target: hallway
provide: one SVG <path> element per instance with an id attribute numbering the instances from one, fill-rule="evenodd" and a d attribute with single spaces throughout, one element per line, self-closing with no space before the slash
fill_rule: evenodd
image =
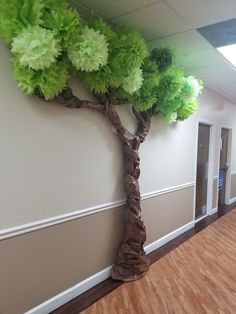
<path id="1" fill-rule="evenodd" d="M 236 228 L 236 209 L 233 210 L 184 243 L 152 265 L 147 275 L 139 281 L 129 283 L 123 285 L 81 313 L 85 314 L 124 313 L 163 313 L 188 314 L 219 313 L 223 314 L 236 312 Z"/>

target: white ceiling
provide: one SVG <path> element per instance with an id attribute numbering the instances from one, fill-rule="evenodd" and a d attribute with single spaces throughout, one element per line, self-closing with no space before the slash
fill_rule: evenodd
<path id="1" fill-rule="evenodd" d="M 236 70 L 194 29 L 230 19 L 236 18 L 236 0 L 136 0 L 71 0 L 78 8 L 80 12 L 99 15 L 107 19 L 116 24 L 130 26 L 141 32 L 151 47 L 162 46 L 170 46 L 174 48 L 176 52 L 178 65 L 186 71 L 202 79 L 207 86 L 226 97 L 236 102 Z"/>

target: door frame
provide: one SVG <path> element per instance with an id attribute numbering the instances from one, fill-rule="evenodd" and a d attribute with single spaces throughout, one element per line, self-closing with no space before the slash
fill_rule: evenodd
<path id="1" fill-rule="evenodd" d="M 213 175 L 214 155 L 214 151 L 215 145 L 214 147 L 215 139 L 215 122 L 201 119 L 198 120 L 197 121 L 196 135 L 195 156 L 195 166 L 194 183 L 195 181 L 194 188 L 194 204 L 193 215 L 193 219 L 195 223 L 203 219 L 207 216 L 212 214 L 212 210 L 213 186 Z M 206 214 L 201 217 L 195 220 L 196 195 L 196 188 L 197 164 L 198 144 L 199 124 L 203 124 L 208 126 L 210 127 L 209 146 L 208 170 L 207 173 L 208 177 L 207 188 L 207 204 Z M 218 193 L 217 195 L 217 203 L 218 201 Z"/>
<path id="2" fill-rule="evenodd" d="M 219 175 L 220 163 L 220 152 L 222 143 L 221 140 L 221 132 L 222 128 L 228 130 L 228 139 L 227 156 L 228 170 L 226 173 L 226 180 L 225 185 L 226 183 L 225 192 L 225 204 L 228 205 L 230 204 L 230 197 L 231 179 L 231 160 L 232 142 L 232 127 L 224 125 L 220 125 L 219 133 L 220 137 L 218 153 L 218 164 L 217 168 L 218 172 Z M 217 191 L 217 208 L 218 206 L 218 198 L 219 194 Z M 217 184 L 217 188 L 218 186 L 218 182 L 219 178 L 218 177 Z"/>

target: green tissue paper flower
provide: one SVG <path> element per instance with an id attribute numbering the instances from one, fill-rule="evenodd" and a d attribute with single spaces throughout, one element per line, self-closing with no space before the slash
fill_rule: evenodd
<path id="1" fill-rule="evenodd" d="M 154 104 L 156 100 L 156 89 L 159 83 L 160 76 L 157 67 L 156 63 L 147 58 L 142 66 L 143 76 L 143 81 L 142 85 L 139 90 L 131 95 L 127 95 L 126 97 L 134 106 L 137 110 L 141 111 L 145 111 L 153 107 Z"/>
<path id="2" fill-rule="evenodd" d="M 15 36 L 21 32 L 25 27 L 39 25 L 42 23 L 42 17 L 44 4 L 44 0 L 0 0 L 0 36 L 6 43 L 10 44 Z"/>
<path id="3" fill-rule="evenodd" d="M 80 29 L 80 19 L 79 15 L 77 11 L 73 9 L 64 9 L 64 10 L 48 12 L 44 16 L 44 26 L 48 29 L 52 30 L 54 34 L 54 37 L 59 41 L 61 46 L 65 50 L 69 49 L 71 45 L 75 44 L 78 40 L 78 36 Z"/>
<path id="4" fill-rule="evenodd" d="M 68 1 L 66 0 L 44 0 L 44 5 L 47 10 L 53 10 L 57 9 L 58 11 L 66 9 L 68 5 Z"/>
<path id="5" fill-rule="evenodd" d="M 182 102 L 181 98 L 178 96 L 170 100 L 168 100 L 162 101 L 161 99 L 157 99 L 157 101 L 155 105 L 157 110 L 161 115 L 164 120 L 171 122 L 176 121 L 177 117 L 177 115 L 176 113 L 179 107 L 181 106 Z"/>
<path id="6" fill-rule="evenodd" d="M 27 94 L 31 95 L 32 94 L 33 94 L 36 88 L 37 84 L 37 72 L 33 70 L 28 67 L 23 67 L 25 66 L 20 65 L 19 60 L 15 57 L 11 60 L 13 71 L 13 75 L 14 79 L 18 82 L 18 87 Z"/>
<path id="7" fill-rule="evenodd" d="M 80 74 L 81 78 L 90 91 L 93 91 L 97 93 L 106 93 L 108 88 L 108 86 L 117 87 L 121 84 L 120 83 L 119 79 L 118 81 L 114 73 L 109 66 L 110 65 L 104 65 L 99 71 L 91 72 L 81 72 Z"/>
<path id="8" fill-rule="evenodd" d="M 195 100 L 194 100 L 187 102 L 183 101 L 177 111 L 177 120 L 184 120 L 188 118 L 190 116 L 195 112 L 198 110 L 198 102 Z"/>
<path id="9" fill-rule="evenodd" d="M 97 71 L 107 63 L 108 55 L 108 45 L 104 35 L 103 35 L 98 31 L 91 29 L 86 26 L 83 30 L 82 34 L 80 35 L 77 43 L 73 46 L 72 46 L 68 52 L 68 56 L 74 66 L 78 70 L 89 72 L 93 71 Z"/>
<path id="10" fill-rule="evenodd" d="M 138 68 L 134 68 L 136 69 L 131 70 L 128 74 L 123 80 L 122 87 L 124 90 L 130 94 L 132 94 L 138 90 L 139 90 L 142 85 L 143 79 L 142 73 L 142 69 Z"/>
<path id="11" fill-rule="evenodd" d="M 159 72 L 164 72 L 168 70 L 174 63 L 174 54 L 172 49 L 167 47 L 164 47 L 160 48 L 154 48 L 151 52 L 151 60 L 155 62 L 156 62 L 158 69 Z"/>
<path id="12" fill-rule="evenodd" d="M 13 74 L 14 78 L 18 81 L 18 87 L 22 90 L 27 94 L 33 94 L 37 91 L 41 93 L 46 100 L 52 99 L 60 93 L 65 87 L 67 83 L 69 76 L 69 70 L 68 72 L 69 65 L 67 61 L 63 60 L 59 62 L 53 63 L 49 68 L 42 70 L 38 70 L 36 71 L 27 67 L 21 65 L 18 59 L 16 57 L 12 58 Z"/>
<path id="13" fill-rule="evenodd" d="M 147 46 L 144 40 L 138 32 L 127 30 L 123 30 L 118 33 L 118 38 L 114 44 L 112 48 L 111 66 L 116 75 L 126 76 L 128 72 L 136 68 L 140 67 L 143 63 L 148 54 Z"/>
<path id="14" fill-rule="evenodd" d="M 65 61 L 59 61 L 61 62 L 54 63 L 48 68 L 44 70 L 42 70 L 40 75 L 39 76 L 37 81 L 39 90 L 42 94 L 46 100 L 52 99 L 56 96 L 66 87 L 69 76 L 69 72 L 68 70 L 69 66 L 67 62 Z"/>
<path id="15" fill-rule="evenodd" d="M 107 64 L 101 68 L 97 71 L 89 72 L 81 72 L 80 75 L 83 81 L 90 91 L 94 91 L 97 93 L 106 93 L 109 86 L 114 87 L 119 87 L 122 82 L 121 80 L 122 78 L 116 74 L 111 67 L 112 53 L 115 41 L 117 40 L 117 36 L 110 26 L 101 19 L 97 18 L 90 23 L 89 26 L 90 27 L 104 35 L 108 43 L 108 54 Z"/>
<path id="16" fill-rule="evenodd" d="M 116 39 L 117 37 L 116 33 L 112 30 L 111 26 L 109 25 L 100 18 L 97 18 L 90 22 L 89 27 L 94 29 L 94 30 L 98 31 L 102 34 L 104 35 L 110 45 L 110 42 Z"/>
<path id="17" fill-rule="evenodd" d="M 57 40 L 55 39 L 52 31 L 42 28 L 38 26 L 33 27 L 24 29 L 13 41 L 11 50 L 19 59 L 21 65 L 29 67 L 36 70 L 48 68 L 56 59 L 56 58 L 60 53 L 60 47 Z"/>
<path id="18" fill-rule="evenodd" d="M 196 79 L 193 76 L 183 77 L 183 86 L 181 92 L 183 99 L 187 100 L 192 99 L 196 99 L 200 93 L 202 88 L 202 82 Z"/>
<path id="19" fill-rule="evenodd" d="M 162 102 L 170 101 L 172 100 L 181 93 L 181 91 L 183 84 L 183 73 L 179 70 L 175 69 L 171 69 L 162 75 L 159 84 L 157 91 L 157 96 L 161 103 Z"/>

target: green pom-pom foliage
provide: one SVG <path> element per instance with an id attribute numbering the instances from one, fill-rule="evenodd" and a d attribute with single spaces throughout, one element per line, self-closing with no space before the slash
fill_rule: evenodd
<path id="1" fill-rule="evenodd" d="M 141 111 L 145 111 L 151 108 L 156 100 L 156 89 L 159 83 L 160 76 L 159 75 L 156 64 L 152 61 L 150 59 L 146 59 L 142 67 L 143 75 L 143 83 L 141 87 L 138 91 L 131 95 L 126 95 L 126 97 L 134 106 L 137 110 Z"/>
<path id="2" fill-rule="evenodd" d="M 1 0 L 0 5 L 0 35 L 7 43 L 11 45 L 13 72 L 15 78 L 18 82 L 19 87 L 28 94 L 40 94 L 46 99 L 52 99 L 56 96 L 65 88 L 72 65 L 88 88 L 92 91 L 98 93 L 107 93 L 111 88 L 118 96 L 131 102 L 138 111 L 146 111 L 153 108 L 152 112 L 159 113 L 168 121 L 181 120 L 185 119 L 197 109 L 197 97 L 201 89 L 201 83 L 192 76 L 187 77 L 174 67 L 174 54 L 170 48 L 154 48 L 148 57 L 148 47 L 140 34 L 126 28 L 113 28 L 101 19 L 96 19 L 87 26 L 82 28 L 79 15 L 76 10 L 69 8 L 67 0 Z"/>
<path id="3" fill-rule="evenodd" d="M 111 67 L 111 63 L 113 52 L 113 48 L 118 38 L 116 34 L 109 25 L 99 18 L 92 21 L 89 25 L 90 27 L 104 35 L 107 41 L 108 45 L 108 55 L 107 64 L 98 71 L 94 72 L 83 72 L 79 74 L 81 78 L 90 91 L 94 91 L 97 93 L 106 93 L 109 86 L 113 87 L 117 87 L 121 85 L 121 80 L 120 76 L 117 76 L 115 72 Z"/>
<path id="4" fill-rule="evenodd" d="M 122 87 L 124 90 L 130 94 L 132 94 L 138 90 L 139 90 L 142 85 L 143 80 L 142 71 L 140 68 L 136 68 L 132 70 L 128 74 L 123 80 Z"/>
<path id="5" fill-rule="evenodd" d="M 94 30 L 98 31 L 105 36 L 106 39 L 109 44 L 109 51 L 113 50 L 112 49 L 112 41 L 114 44 L 114 42 L 117 38 L 117 37 L 116 33 L 112 30 L 111 26 L 109 25 L 100 18 L 96 18 L 90 22 L 89 27 L 94 29 Z"/>
<path id="6" fill-rule="evenodd" d="M 181 104 L 177 110 L 177 120 L 184 120 L 188 118 L 190 116 L 197 111 L 198 107 L 198 104 L 196 100 L 191 100 L 193 101 L 186 102 L 182 102 Z"/>
<path id="7" fill-rule="evenodd" d="M 158 69 L 159 72 L 165 72 L 170 68 L 171 68 L 174 63 L 174 59 L 175 59 L 173 50 L 172 49 L 167 47 L 162 47 L 164 48 L 154 48 L 151 52 L 151 60 L 155 62 L 156 62 Z"/>
<path id="8" fill-rule="evenodd" d="M 171 122 L 178 120 L 182 120 L 186 119 L 197 110 L 198 107 L 197 98 L 201 90 L 201 82 L 192 77 L 186 77 L 182 74 L 181 78 L 180 73 L 176 76 L 178 77 L 178 84 L 174 83 L 169 85 L 169 90 L 159 89 L 164 87 L 160 84 L 158 87 L 159 91 L 161 92 L 157 97 L 156 108 L 161 114 L 164 119 Z M 172 77 L 174 82 L 176 78 Z M 160 98 L 160 94 L 163 96 Z"/>
<path id="9" fill-rule="evenodd" d="M 161 76 L 160 81 L 158 86 L 157 95 L 158 99 L 159 99 L 163 102 L 172 100 L 177 96 L 180 94 L 183 84 L 183 79 L 182 81 L 183 76 L 183 72 L 179 70 L 175 69 L 171 69 L 171 70 Z"/>
<path id="10" fill-rule="evenodd" d="M 12 47 L 11 51 L 19 58 L 19 61 L 22 66 L 27 66 L 33 69 L 37 70 L 47 68 L 56 60 L 56 58 L 60 53 L 60 47 L 57 40 L 55 39 L 52 31 L 42 28 L 38 26 L 30 27 L 25 29 L 13 40 Z"/>
<path id="11" fill-rule="evenodd" d="M 68 64 L 66 61 L 63 61 L 52 64 L 49 68 L 42 71 L 38 78 L 38 88 L 46 100 L 51 99 L 52 99 L 56 96 L 66 87 L 68 78 L 69 78 L 68 68 Z"/>
<path id="12" fill-rule="evenodd" d="M 36 80 L 37 72 L 27 67 L 20 65 L 19 60 L 15 58 L 12 58 L 12 62 L 13 74 L 14 79 L 18 82 L 18 87 L 27 94 L 31 95 L 32 94 L 33 94 L 36 88 Z"/>
<path id="13" fill-rule="evenodd" d="M 65 9 L 63 10 L 58 11 L 60 10 L 50 12 L 50 11 L 45 13 L 44 16 L 44 22 L 43 26 L 53 31 L 55 37 L 60 43 L 61 47 L 65 50 L 69 50 L 72 44 L 73 46 L 78 40 L 78 35 L 81 28 L 80 23 L 80 19 L 79 15 L 76 10 L 70 9 Z"/>
<path id="14" fill-rule="evenodd" d="M 104 93 L 107 92 L 109 86 L 116 88 L 120 86 L 127 86 L 127 92 L 132 93 L 140 88 L 142 82 L 140 67 L 148 53 L 146 44 L 141 35 L 136 32 L 128 30 L 120 30 L 117 35 L 106 22 L 100 19 L 95 19 L 89 26 L 103 34 L 106 38 L 109 46 L 108 47 L 109 54 L 107 64 L 98 71 L 89 73 L 81 73 L 82 80 L 83 80 L 90 90 L 100 93 Z M 135 81 L 127 83 L 127 78 L 129 76 Z"/>
<path id="15" fill-rule="evenodd" d="M 127 73 L 128 73 L 134 69 L 140 67 L 143 63 L 148 54 L 147 46 L 144 40 L 138 32 L 127 30 L 122 30 L 118 32 L 118 38 L 115 42 L 112 50 L 111 63 L 111 67 L 117 76 L 126 77 Z"/>
<path id="16" fill-rule="evenodd" d="M 202 88 L 202 82 L 196 79 L 193 76 L 183 77 L 183 87 L 181 93 L 184 100 L 192 99 L 196 99 L 200 93 Z"/>
<path id="17" fill-rule="evenodd" d="M 69 68 L 68 62 L 65 60 L 59 61 L 61 62 L 53 63 L 48 69 L 40 70 L 36 71 L 27 67 L 22 66 L 17 58 L 13 58 L 12 61 L 13 70 L 13 74 L 14 78 L 18 81 L 18 87 L 22 90 L 27 94 L 33 94 L 38 91 L 47 100 L 51 99 L 58 95 L 65 87 L 67 83 L 69 76 L 68 68 Z"/>
<path id="18" fill-rule="evenodd" d="M 68 1 L 66 0 L 43 0 L 45 9 L 50 10 L 58 10 L 58 11 L 66 9 L 68 6 Z"/>
<path id="19" fill-rule="evenodd" d="M 96 71 L 107 63 L 108 55 L 108 45 L 104 35 L 97 31 L 90 29 L 86 26 L 83 30 L 82 33 L 79 37 L 78 41 L 68 52 L 68 56 L 75 68 L 78 70 L 89 72 L 92 71 Z"/>
<path id="20" fill-rule="evenodd" d="M 183 80 L 183 86 L 181 91 L 180 98 L 182 101 L 179 102 L 180 104 L 177 110 L 177 120 L 184 120 L 186 119 L 195 112 L 197 111 L 198 107 L 197 97 L 198 97 L 201 92 L 203 87 L 201 81 L 194 78 L 194 77 L 190 76 L 189 77 L 185 77 Z"/>
<path id="21" fill-rule="evenodd" d="M 83 72 L 79 73 L 82 80 L 91 92 L 92 91 L 93 91 L 97 93 L 106 93 L 108 89 L 109 86 L 113 87 L 117 87 L 121 84 L 120 83 L 117 79 L 114 72 L 113 72 L 109 66 L 110 65 L 104 65 L 99 71 L 93 72 Z"/>
<path id="22" fill-rule="evenodd" d="M 15 36 L 21 32 L 25 27 L 39 25 L 42 23 L 42 14 L 44 2 L 43 0 L 0 0 L 0 36 L 6 43 L 10 44 Z"/>

